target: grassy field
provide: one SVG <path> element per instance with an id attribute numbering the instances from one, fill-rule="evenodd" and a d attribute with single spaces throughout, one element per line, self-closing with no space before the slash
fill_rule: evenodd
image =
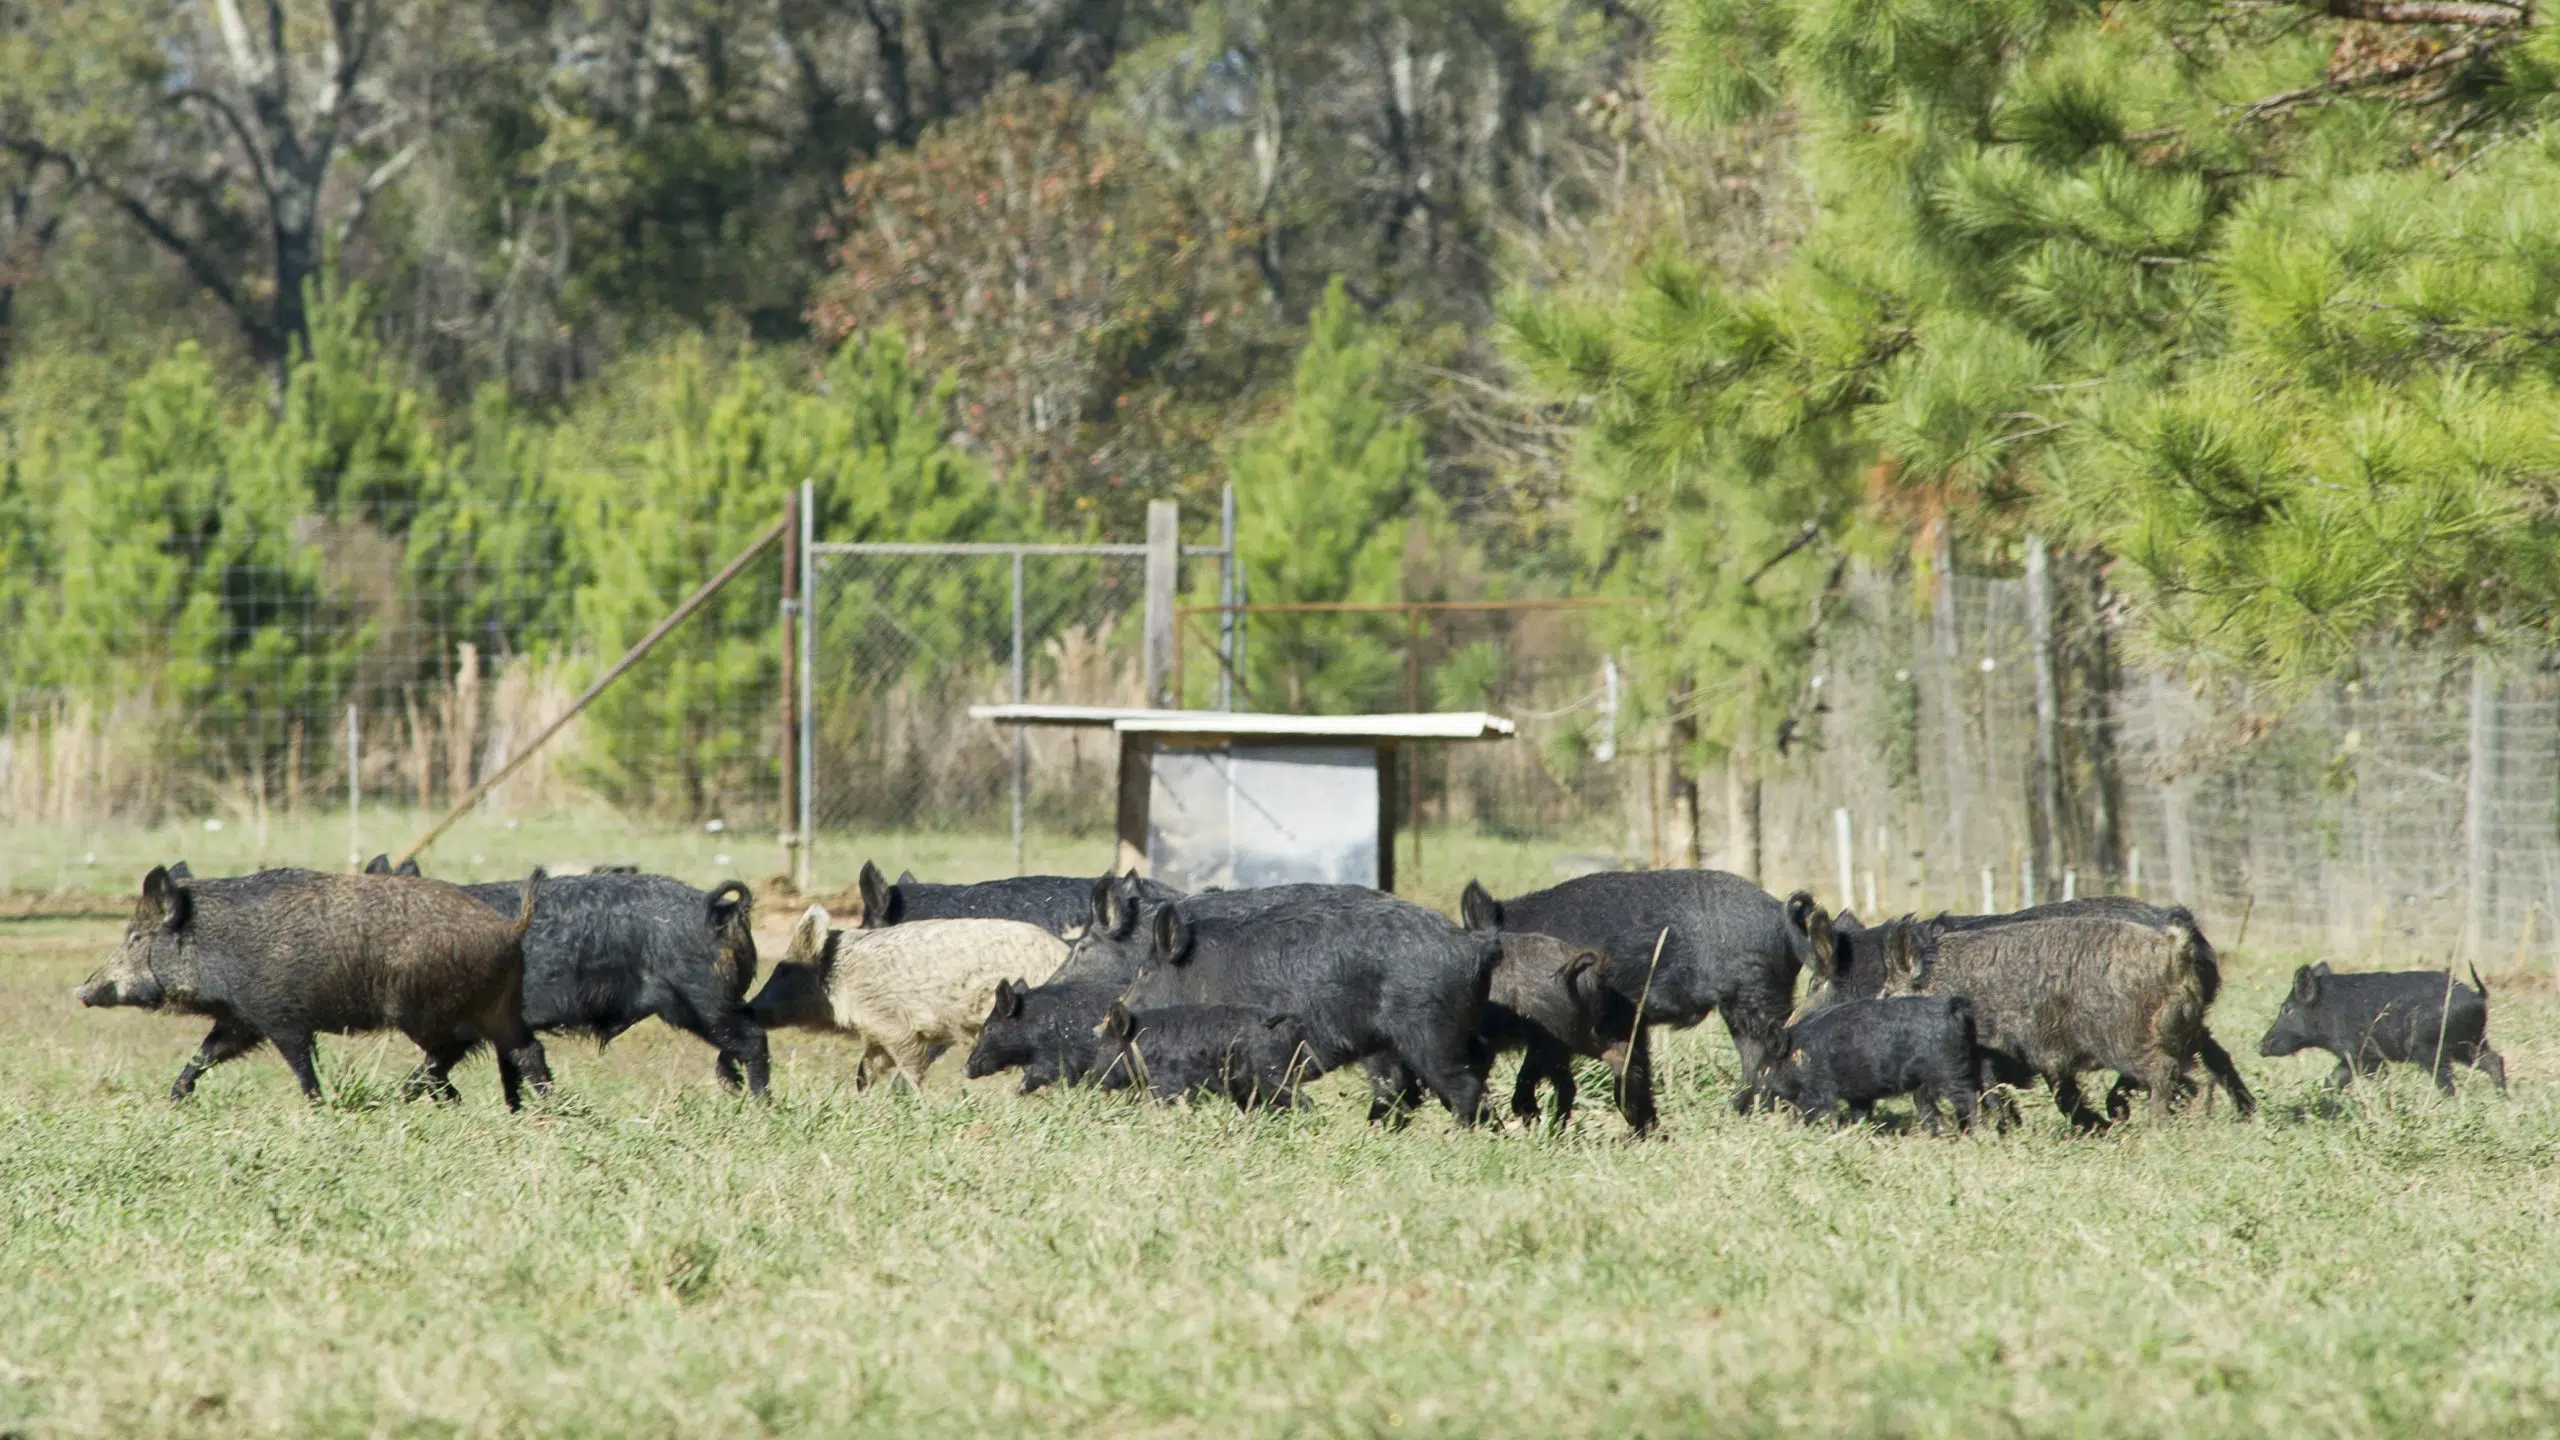
<path id="1" fill-rule="evenodd" d="M 270 865 L 345 869 L 352 839 L 343 816 L 310 815 L 205 829 L 202 822 L 90 827 L 0 826 L 0 895 L 130 895 L 150 866 L 185 857 L 200 874 L 236 874 Z M 786 853 L 768 831 L 637 824 L 601 812 L 569 811 L 516 821 L 475 815 L 458 822 L 422 860 L 429 873 L 464 883 L 521 876 L 535 865 L 630 863 L 704 887 L 732 877 L 754 881 L 788 870 Z M 1593 844 L 1565 835 L 1534 844 L 1464 828 L 1430 827 L 1424 835 L 1424 866 L 1414 884 L 1409 837 L 1398 853 L 1404 892 L 1453 909 L 1467 878 L 1479 875 L 1500 894 L 1536 889 L 1591 867 Z M 973 881 L 1014 874 L 1010 835 L 1001 831 L 823 832 L 813 858 L 814 888 L 821 894 L 852 885 L 864 860 L 876 860 L 891 877 L 908 868 L 929 881 Z M 1113 843 L 1107 831 L 1079 833 L 1034 828 L 1026 836 L 1024 862 L 1028 873 L 1100 874 L 1113 863 Z M 375 809 L 354 837 L 364 855 L 397 851 L 438 818 L 429 812 Z"/>
<path id="2" fill-rule="evenodd" d="M 2517 1084 L 2442 1101 L 2415 1076 L 2368 1089 L 2331 1113 L 2314 1093 L 2328 1061 L 2253 1056 L 2291 960 L 2235 956 L 2218 1026 L 2269 1103 L 2255 1125 L 2215 1114 L 2073 1139 L 2042 1110 L 2006 1139 L 1822 1133 L 1723 1113 L 1731 1048 L 1712 1024 L 1667 1046 L 1666 1138 L 1634 1143 L 1599 1112 L 1563 1136 L 1458 1132 L 1436 1112 L 1399 1135 L 1373 1132 L 1337 1081 L 1312 1115 L 1253 1119 L 1067 1095 L 1029 1100 L 942 1070 L 922 1095 L 853 1092 L 846 1046 L 781 1038 L 771 1102 L 740 1104 L 713 1089 L 709 1051 L 652 1025 L 610 1049 L 558 1042 L 559 1097 L 511 1118 L 484 1060 L 461 1072 L 469 1103 L 446 1109 L 384 1100 L 411 1057 L 397 1041 L 323 1042 L 331 1103 L 308 1109 L 266 1051 L 217 1071 L 185 1109 L 160 1098 L 200 1027 L 164 1017 L 78 1011 L 68 991 L 111 941 L 109 928 L 47 921 L 0 930 L 0 1434 L 55 1435 L 1338 1434 L 2521 1434 L 2560 1424 L 2560 1105 L 2560 1005 L 2546 989 L 2498 988 L 2491 1023 Z"/>

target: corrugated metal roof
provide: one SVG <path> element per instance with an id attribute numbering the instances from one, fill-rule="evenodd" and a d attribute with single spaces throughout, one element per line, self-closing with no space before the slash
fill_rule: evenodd
<path id="1" fill-rule="evenodd" d="M 1477 740 L 1510 737 L 1516 728 L 1510 720 L 1483 712 L 1439 712 L 1328 716 L 1036 704 L 971 706 L 970 718 L 1011 724 L 1108 726 L 1120 733 L 1361 740 Z"/>

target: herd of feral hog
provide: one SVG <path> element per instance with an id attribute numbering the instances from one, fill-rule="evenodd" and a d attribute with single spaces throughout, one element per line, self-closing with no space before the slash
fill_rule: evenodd
<path id="1" fill-rule="evenodd" d="M 2221 982 L 2215 954 L 2189 911 L 2111 896 L 1999 915 L 1835 922 L 1803 891 L 1781 901 L 1734 874 L 1700 870 L 1595 874 L 1505 901 L 1470 883 L 1460 920 L 1365 887 L 1309 884 L 1187 894 L 1132 876 L 1023 878 L 943 886 L 863 868 L 861 925 L 849 934 L 812 906 L 758 992 L 752 893 L 733 880 L 707 893 L 662 876 L 598 874 L 457 887 L 377 859 L 358 875 L 283 869 L 198 880 L 183 862 L 148 874 L 121 946 L 77 994 L 82 1003 L 194 1013 L 212 1026 L 170 1091 L 183 1100 L 208 1068 L 270 1042 L 314 1099 L 316 1034 L 399 1030 L 423 1052 L 402 1093 L 456 1099 L 452 1068 L 484 1044 L 494 1052 L 508 1106 L 552 1084 L 541 1033 L 613 1037 L 652 1016 L 710 1043 L 723 1084 L 764 1092 L 772 1027 L 842 1032 L 862 1044 L 857 1086 L 897 1076 L 913 1086 L 946 1050 L 965 1049 L 972 1079 L 1019 1069 L 1023 1092 L 1064 1084 L 1224 1097 L 1245 1108 L 1299 1107 L 1306 1081 L 1355 1062 L 1367 1073 L 1372 1122 L 1398 1123 L 1428 1096 L 1474 1125 L 1498 1054 L 1520 1053 L 1510 1111 L 1523 1124 L 1570 1119 L 1577 1058 L 1605 1061 L 1617 1110 L 1638 1133 L 1656 1124 L 1648 1035 L 1722 1016 L 1746 1079 L 1733 1104 L 1866 1122 L 1878 1101 L 1909 1094 L 1925 1127 L 2015 1118 L 2008 1094 L 2041 1080 L 2074 1126 L 2102 1129 L 2144 1095 L 2155 1120 L 2198 1093 L 2197 1063 L 2245 1119 L 2253 1096 L 2206 1022 Z M 2425 1064 L 2448 1092 L 2458 1063 L 2505 1083 L 2502 1059 L 2486 1044 L 2486 988 L 2440 973 L 2334 974 L 2324 965 L 2299 970 L 2260 1054 L 2329 1050 L 2338 1086 L 2389 1061 Z M 2114 1073 L 2100 1112 L 2080 1087 L 2093 1072 Z"/>

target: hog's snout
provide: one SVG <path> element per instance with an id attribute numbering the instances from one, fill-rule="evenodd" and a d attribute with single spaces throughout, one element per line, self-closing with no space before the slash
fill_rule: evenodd
<path id="1" fill-rule="evenodd" d="M 102 976 L 94 976 L 76 989 L 76 996 L 84 1006 L 93 1007 L 131 1006 L 145 1008 L 157 1007 L 164 997 L 157 983 L 146 978 L 120 986 L 116 980 Z"/>

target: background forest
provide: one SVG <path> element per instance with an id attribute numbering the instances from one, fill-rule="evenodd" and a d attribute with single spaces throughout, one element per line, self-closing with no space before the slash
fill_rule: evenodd
<path id="1" fill-rule="evenodd" d="M 1720 774 L 1734 831 L 1757 830 L 1757 782 L 1819 707 L 1819 657 L 1854 567 L 1927 595 L 1959 568 L 2048 586 L 2084 641 L 2036 703 L 2079 706 L 2133 657 L 2304 692 L 2394 639 L 2546 642 L 2560 588 L 2552 386 L 2560 363 L 2560 51 L 2533 6 L 2496 0 L 1196 0 L 53 0 L 0 0 L 0 654 L 17 692 L 110 712 L 148 690 L 175 759 L 274 697 L 456 684 L 457 651 L 613 653 L 815 478 L 826 539 L 1134 536 L 1146 500 L 1177 498 L 1197 539 L 1234 483 L 1255 601 L 1559 594 L 1617 597 L 1595 639 L 1627 662 L 1626 723 L 1667 726 L 1672 798 L 1692 833 Z M 770 688 L 771 589 L 725 598 L 660 683 L 608 706 L 592 779 L 616 798 L 700 808 L 772 758 L 721 716 Z M 1251 658 L 1256 703 L 1324 708 L 1391 701 L 1407 681 L 1386 641 L 1271 626 Z M 667 796 L 642 761 L 674 747 L 706 758 Z M 1451 704 L 1482 690 L 1459 654 L 1434 679 Z M 250 725 L 269 749 L 322 741 Z"/>

